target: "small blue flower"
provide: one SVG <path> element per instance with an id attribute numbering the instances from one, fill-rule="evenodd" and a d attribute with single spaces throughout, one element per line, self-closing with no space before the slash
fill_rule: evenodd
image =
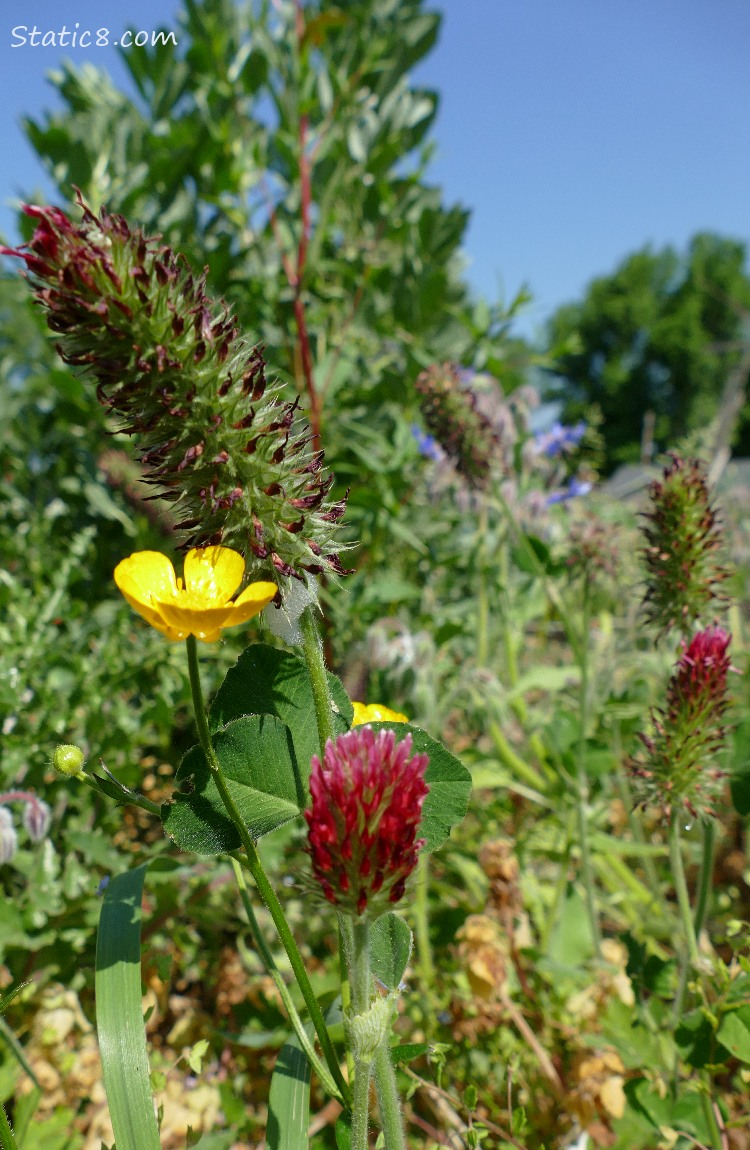
<path id="1" fill-rule="evenodd" d="M 441 459 L 443 454 L 437 442 L 433 437 L 426 433 L 417 424 L 413 424 L 409 427 L 416 442 L 419 453 L 424 457 L 437 462 Z"/>
<path id="2" fill-rule="evenodd" d="M 559 503 L 566 502 L 571 499 L 584 496 L 590 493 L 592 489 L 592 482 L 581 480 L 576 477 L 572 477 L 569 482 L 567 489 L 562 490 L 548 495 L 545 501 L 546 505 L 549 506 Z"/>
<path id="3" fill-rule="evenodd" d="M 110 882 L 110 876 L 103 876 L 100 881 L 96 893 L 97 897 L 102 897 Z"/>
<path id="4" fill-rule="evenodd" d="M 567 427 L 557 420 L 548 431 L 537 436 L 535 441 L 535 445 L 538 452 L 552 458 L 571 450 L 579 445 L 586 431 L 586 421 L 579 421 L 575 426 Z"/>

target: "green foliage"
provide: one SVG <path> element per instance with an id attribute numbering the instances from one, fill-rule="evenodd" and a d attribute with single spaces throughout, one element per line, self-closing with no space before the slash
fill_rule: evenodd
<path id="1" fill-rule="evenodd" d="M 419 0 L 384 5 L 381 0 L 363 0 L 332 11 L 320 0 L 304 6 L 304 34 L 297 45 L 294 5 L 237 4 L 232 0 L 187 3 L 176 49 L 169 45 L 122 54 L 138 93 L 132 100 L 95 69 L 67 66 L 55 81 L 64 109 L 27 129 L 33 146 L 50 167 L 66 199 L 75 183 L 93 208 L 105 203 L 166 238 L 197 268 L 208 265 L 211 290 L 227 296 L 249 338 L 262 340 L 272 368 L 306 399 L 313 430 L 319 430 L 337 481 L 336 495 L 351 487 L 348 527 L 363 556 L 386 553 L 408 494 L 417 452 L 399 417 L 417 406 L 410 383 L 432 360 L 453 360 L 490 370 L 511 390 L 521 381 L 528 356 L 521 341 L 508 341 L 509 314 L 501 307 L 472 302 L 461 274 L 460 247 L 469 218 L 466 209 L 445 206 L 439 189 L 428 184 L 429 130 L 437 108 L 437 93 L 412 86 L 408 75 L 435 43 L 440 19 Z"/>
<path id="2" fill-rule="evenodd" d="M 398 989 L 412 953 L 413 940 L 411 932 L 407 924 L 393 912 L 389 912 L 377 920 L 372 926 L 370 942 L 372 972 L 390 992 Z"/>
<path id="3" fill-rule="evenodd" d="M 275 715 L 290 729 L 302 786 L 306 795 L 311 756 L 320 753 L 312 689 L 308 672 L 304 662 L 294 654 L 262 644 L 253 644 L 244 651 L 237 662 L 228 672 L 212 702 L 209 714 L 209 725 L 213 731 L 243 715 Z M 349 730 L 353 715 L 351 704 L 339 680 L 329 673 L 329 689 L 339 714 L 335 718 L 336 734 Z"/>
<path id="4" fill-rule="evenodd" d="M 158 1150 L 161 1145 L 149 1080 L 149 1067 L 141 998 L 140 945 L 143 885 L 148 863 L 112 878 L 105 892 L 98 934 L 96 968 L 98 1030 L 104 1080 L 112 1123 L 120 1150 Z"/>
<path id="5" fill-rule="evenodd" d="M 582 301 L 559 308 L 549 323 L 549 346 L 562 349 L 554 366 L 568 418 L 575 418 L 595 404 L 604 418 L 603 432 L 607 450 L 607 467 L 639 459 L 645 412 L 655 413 L 655 441 L 664 450 L 689 433 L 707 426 L 719 411 L 720 400 L 735 367 L 741 371 L 740 390 L 746 385 L 748 365 L 743 354 L 750 311 L 750 284 L 744 244 L 708 233 L 696 234 L 683 255 L 669 247 L 656 252 L 647 247 L 627 258 L 612 274 L 592 281 Z M 733 440 L 742 453 L 747 453 L 750 409 L 746 404 Z"/>
<path id="6" fill-rule="evenodd" d="M 434 43 L 440 20 L 418 0 L 305 3 L 299 39 L 292 5 L 189 0 L 178 45 L 124 54 L 138 93 L 132 100 L 95 69 L 68 67 L 56 81 L 64 109 L 28 131 L 68 197 L 74 180 L 94 207 L 105 201 L 174 244 L 234 305 L 250 339 L 259 338 L 291 397 L 299 393 L 350 504 L 351 563 L 358 571 L 340 587 L 322 586 L 337 733 L 353 721 L 349 696 L 402 708 L 415 722 L 393 728 L 431 756 L 422 832 L 433 852 L 412 886 L 413 903 L 373 924 L 373 971 L 390 989 L 406 981 L 392 1058 L 415 1093 L 414 1113 L 447 1130 L 463 1123 L 467 1143 L 552 1150 L 588 1133 L 619 1150 L 721 1145 L 706 1115 L 708 1093 L 739 1128 L 748 1061 L 747 891 L 720 850 L 701 967 L 685 966 L 666 847 L 649 811 L 634 811 L 623 764 L 663 693 L 675 652 L 658 650 L 642 625 L 635 510 L 596 494 L 551 508 L 545 499 L 568 481 L 579 461 L 538 459 L 519 394 L 529 351 L 509 334 L 512 311 L 471 301 L 458 259 L 468 214 L 428 184 L 429 134 L 438 98 L 411 85 L 409 73 Z M 33 787 L 54 807 L 51 836 L 34 847 L 20 830 L 18 854 L 2 869 L 1 960 L 15 982 L 33 978 L 7 1009 L 19 1050 L 39 1067 L 44 983 L 58 980 L 92 1018 L 91 976 L 99 878 L 170 850 L 225 851 L 237 846 L 198 749 L 188 750 L 184 652 L 147 629 L 114 594 L 110 571 L 129 550 L 172 547 L 168 517 L 159 518 L 89 391 L 58 362 L 15 280 L 0 277 L 0 494 L 0 704 L 2 785 Z M 323 1111 L 320 1082 L 288 1040 L 290 1020 L 256 943 L 265 937 L 274 963 L 286 963 L 265 906 L 256 901 L 259 935 L 248 940 L 221 863 L 206 858 L 149 878 L 148 931 L 141 971 L 128 962 L 133 1025 L 142 1032 L 141 976 L 157 1002 L 149 1021 L 170 1062 L 189 1049 L 188 1065 L 217 1090 L 229 1131 L 207 1131 L 196 1145 L 305 1145 L 308 1108 Z M 687 254 L 641 252 L 554 323 L 571 404 L 602 406 L 609 465 L 636 454 L 643 409 L 655 409 L 660 442 L 709 420 L 728 374 L 741 359 L 741 313 L 750 306 L 741 245 L 701 236 Z M 237 658 L 244 634 L 201 652 L 217 754 L 281 899 L 323 1004 L 338 995 L 336 930 L 329 910 L 292 877 L 307 867 L 301 818 L 310 759 L 320 748 L 309 676 L 297 653 L 255 643 Z M 510 408 L 489 379 L 475 384 L 512 440 L 480 499 L 442 464 L 421 458 L 409 425 L 417 409 L 413 381 L 432 362 L 484 366 L 519 405 Z M 38 1093 L 16 1097 L 19 1063 L 3 1029 L 0 1089 L 26 1142 L 79 1150 L 90 1099 L 48 1114 Z M 48 759 L 57 742 L 81 744 L 93 774 L 99 757 L 129 786 L 154 793 L 174 842 L 164 843 L 158 820 L 51 773 Z M 747 725 L 740 714 L 727 759 L 737 814 L 748 814 Z M 607 946 L 596 956 L 576 812 L 583 803 L 595 902 Z M 314 1150 L 350 1147 L 347 1114 L 313 1136 Z M 585 531 L 597 524 L 596 550 L 616 559 L 594 572 Z M 700 863 L 700 827 L 684 834 L 686 864 Z M 114 934 L 131 937 L 139 915 L 129 903 Z M 117 1034 L 118 1003 L 98 1021 Z M 685 980 L 685 1011 L 674 1014 L 680 980 Z M 745 666 L 740 633 L 734 660 Z M 344 1041 L 340 1016 L 331 1040 Z"/>
<path id="7" fill-rule="evenodd" d="M 451 828 L 461 821 L 465 816 L 471 791 L 471 775 L 458 759 L 441 744 L 420 729 L 407 723 L 370 723 L 375 732 L 384 729 L 392 729 L 401 740 L 408 731 L 412 737 L 412 754 L 423 753 L 428 755 L 429 761 L 425 777 L 430 789 L 424 802 L 418 836 L 426 840 L 423 849 L 427 852 L 436 851 L 445 843 L 451 832 Z"/>
<path id="8" fill-rule="evenodd" d="M 214 734 L 213 743 L 229 791 L 253 838 L 259 838 L 299 815 L 304 793 L 289 728 L 271 714 L 242 716 L 220 729 Z M 201 748 L 195 746 L 184 758 L 177 774 L 177 780 L 189 779 L 192 788 L 189 794 L 176 794 L 172 803 L 166 805 L 162 813 L 165 830 L 181 849 L 201 854 L 225 853 L 239 849 L 242 845 L 238 832 L 227 815 Z"/>
<path id="9" fill-rule="evenodd" d="M 296 1038 L 292 1037 L 285 1043 L 277 1057 L 270 1085 L 267 1142 L 269 1150 L 308 1150 L 308 1129 L 310 1118 L 310 1065 Z"/>

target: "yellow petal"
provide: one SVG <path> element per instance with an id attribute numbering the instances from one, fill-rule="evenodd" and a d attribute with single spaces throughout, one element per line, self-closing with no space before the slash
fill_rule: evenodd
<path id="1" fill-rule="evenodd" d="M 214 641 L 219 638 L 221 628 L 230 624 L 233 609 L 232 605 L 199 609 L 184 605 L 179 601 L 170 603 L 159 603 L 159 610 L 164 620 L 170 627 L 186 636 L 190 634 L 206 642 Z"/>
<path id="2" fill-rule="evenodd" d="M 135 553 L 120 562 L 115 569 L 114 576 L 116 584 L 128 603 L 153 627 L 172 638 L 182 638 L 171 633 L 159 609 L 158 598 L 172 598 L 178 592 L 174 568 L 168 557 L 158 552 L 144 551 Z"/>
<path id="3" fill-rule="evenodd" d="M 276 583 L 266 582 L 255 582 L 246 587 L 233 603 L 232 619 L 228 626 L 234 626 L 246 622 L 260 612 L 275 598 L 278 589 Z"/>
<path id="4" fill-rule="evenodd" d="M 376 722 L 409 722 L 408 717 L 402 713 L 396 712 L 381 704 L 364 704 L 360 702 L 353 702 L 354 715 L 353 726 Z"/>
<path id="5" fill-rule="evenodd" d="M 199 601 L 206 607 L 217 607 L 226 605 L 241 583 L 245 569 L 245 562 L 242 556 L 232 549 L 220 546 L 191 549 L 185 557 L 184 569 L 185 589 L 194 601 Z"/>
<path id="6" fill-rule="evenodd" d="M 147 606 L 151 606 L 152 598 L 169 598 L 177 592 L 177 586 L 174 568 L 168 557 L 160 552 L 150 551 L 141 551 L 133 554 L 119 563 L 114 572 L 115 582 L 123 594 L 127 594 L 139 602 Z"/>

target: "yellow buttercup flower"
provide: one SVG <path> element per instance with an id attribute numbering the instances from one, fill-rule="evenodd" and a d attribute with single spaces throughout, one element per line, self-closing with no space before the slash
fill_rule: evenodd
<path id="1" fill-rule="evenodd" d="M 243 624 L 260 612 L 277 595 L 277 585 L 271 582 L 250 583 L 233 602 L 232 597 L 240 585 L 245 571 L 245 562 L 240 554 L 226 546 L 191 549 L 184 558 L 184 580 L 177 577 L 172 563 L 166 555 L 152 551 L 137 552 L 120 562 L 114 572 L 115 582 L 128 603 L 152 626 L 172 640 L 182 640 L 191 635 L 205 642 L 213 642 L 219 638 L 222 629 Z"/>
<path id="2" fill-rule="evenodd" d="M 354 713 L 353 726 L 376 722 L 409 722 L 408 717 L 402 713 L 396 712 L 381 704 L 364 704 L 356 701 L 352 703 Z"/>

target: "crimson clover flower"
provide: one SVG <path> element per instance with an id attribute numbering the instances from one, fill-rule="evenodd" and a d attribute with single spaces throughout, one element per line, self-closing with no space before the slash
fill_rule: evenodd
<path id="1" fill-rule="evenodd" d="M 334 478 L 323 473 L 323 452 L 312 450 L 310 427 L 298 416 L 297 404 L 282 401 L 279 384 L 268 384 L 261 349 L 244 343 L 228 305 L 213 301 L 205 292 L 205 276 L 195 276 L 181 256 L 104 209 L 96 216 L 79 200 L 84 220 L 77 226 L 57 207 L 23 207 L 37 225 L 31 241 L 17 249 L 0 249 L 25 261 L 28 277 L 57 341 L 58 354 L 95 385 L 97 397 L 119 422 L 119 430 L 135 437 L 146 478 L 160 497 L 175 504 L 179 528 L 189 533 L 185 547 L 227 544 L 242 553 L 256 573 L 280 583 L 290 576 L 305 582 L 308 574 L 345 574 L 334 538 L 346 501 L 325 502 Z"/>
<path id="2" fill-rule="evenodd" d="M 668 818 L 674 809 L 684 808 L 693 818 L 714 816 L 713 804 L 719 792 L 725 773 L 715 765 L 716 754 L 723 748 L 726 738 L 725 713 L 729 705 L 727 675 L 732 669 L 728 654 L 731 636 L 719 626 L 712 626 L 695 634 L 689 644 L 684 645 L 667 689 L 665 706 L 652 711 L 652 733 L 639 735 L 647 754 L 629 762 L 629 766 L 640 795 L 640 805 L 655 803 Z"/>
<path id="3" fill-rule="evenodd" d="M 309 829 L 309 849 L 313 872 L 329 902 L 353 915 L 378 917 L 403 896 L 407 879 L 414 869 L 424 840 L 416 839 L 423 803 L 430 788 L 424 778 L 429 756 L 420 753 L 413 755 L 411 733 L 398 743 L 393 730 L 374 731 L 370 725 L 361 725 L 327 743 L 322 761 L 314 755 L 311 765 L 310 787 L 312 807 L 304 813 Z"/>
<path id="4" fill-rule="evenodd" d="M 241 555 L 229 548 L 217 546 L 204 549 L 193 549 L 185 556 L 184 579 L 177 579 L 172 563 L 166 555 L 152 551 L 137 552 L 120 562 L 114 572 L 115 582 L 127 601 L 149 624 L 172 640 L 182 640 L 192 635 L 205 642 L 217 641 L 222 629 L 246 623 L 272 601 L 277 594 L 276 583 L 255 582 L 248 585 L 235 600 L 231 600 L 240 585 L 245 571 L 245 563 Z"/>

